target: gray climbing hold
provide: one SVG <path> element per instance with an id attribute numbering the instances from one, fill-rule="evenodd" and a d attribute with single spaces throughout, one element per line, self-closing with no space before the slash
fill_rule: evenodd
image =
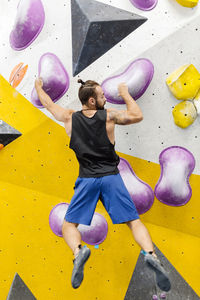
<path id="1" fill-rule="evenodd" d="M 73 75 L 76 75 L 96 60 L 132 32 L 145 22 L 147 18 L 116 8 L 106 4 L 91 0 L 71 0 L 72 34 L 73 67 Z"/>
<path id="2" fill-rule="evenodd" d="M 23 281 L 20 276 L 16 273 L 12 284 L 8 295 L 7 300 L 36 300 L 36 299 L 32 293 Z"/>
<path id="3" fill-rule="evenodd" d="M 23 134 L 20 133 L 20 132 L 9 125 L 2 120 L 0 120 L 0 144 L 3 144 L 5 146 L 10 143 L 16 139 Z"/>
<path id="4" fill-rule="evenodd" d="M 155 298 L 155 296 L 159 297 L 164 294 L 160 289 L 156 287 L 154 276 L 154 272 L 151 271 L 146 265 L 144 261 L 144 255 L 140 254 L 134 271 L 131 280 L 124 300 L 138 300 L 151 299 Z M 185 299 L 192 300 L 199 300 L 200 298 L 183 278 L 173 266 L 154 244 L 157 255 L 165 269 L 168 272 L 171 283 L 171 290 L 165 294 L 167 300 L 181 300 Z"/>

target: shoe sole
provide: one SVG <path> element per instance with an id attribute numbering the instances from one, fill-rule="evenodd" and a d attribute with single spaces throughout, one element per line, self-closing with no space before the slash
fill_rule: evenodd
<path id="1" fill-rule="evenodd" d="M 90 250 L 89 250 L 85 257 L 84 258 L 84 259 L 81 263 L 77 268 L 77 270 L 72 276 L 72 281 L 71 279 L 72 285 L 72 287 L 75 289 L 77 289 L 81 284 L 83 280 L 84 274 L 83 272 L 85 263 L 86 263 L 90 256 L 91 252 Z M 74 281 L 78 281 L 78 284 L 75 284 Z"/>
<path id="2" fill-rule="evenodd" d="M 148 267 L 154 271 L 156 275 L 156 282 L 159 288 L 163 291 L 168 292 L 171 288 L 171 284 L 169 279 L 166 273 L 160 264 L 156 262 L 156 261 L 151 258 L 147 257 L 149 258 L 145 259 L 146 262 Z"/>

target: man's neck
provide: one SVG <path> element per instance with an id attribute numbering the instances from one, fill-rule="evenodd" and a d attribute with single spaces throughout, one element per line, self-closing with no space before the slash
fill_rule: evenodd
<path id="1" fill-rule="evenodd" d="M 97 109 L 95 108 L 94 108 L 86 106 L 82 106 L 82 111 L 90 111 L 88 110 L 93 111 Z"/>

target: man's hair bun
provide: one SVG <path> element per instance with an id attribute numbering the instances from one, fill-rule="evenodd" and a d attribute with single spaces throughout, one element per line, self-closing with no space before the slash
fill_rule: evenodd
<path id="1" fill-rule="evenodd" d="M 80 79 L 79 78 L 77 82 L 83 84 L 81 85 L 85 85 L 85 82 Z"/>

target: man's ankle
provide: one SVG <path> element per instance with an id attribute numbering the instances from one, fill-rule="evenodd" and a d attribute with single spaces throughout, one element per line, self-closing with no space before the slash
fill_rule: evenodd
<path id="1" fill-rule="evenodd" d="M 148 253 L 155 257 L 156 259 L 157 257 L 157 256 L 155 252 L 156 251 L 149 251 Z"/>
<path id="2" fill-rule="evenodd" d="M 82 245 L 80 244 L 75 248 L 74 253 L 74 257 L 76 258 L 78 256 L 79 252 L 82 247 Z"/>
<path id="3" fill-rule="evenodd" d="M 144 256 L 148 254 L 149 254 L 155 257 L 156 259 L 157 257 L 157 256 L 155 252 L 155 250 L 151 251 L 149 251 L 141 250 L 141 252 Z"/>

